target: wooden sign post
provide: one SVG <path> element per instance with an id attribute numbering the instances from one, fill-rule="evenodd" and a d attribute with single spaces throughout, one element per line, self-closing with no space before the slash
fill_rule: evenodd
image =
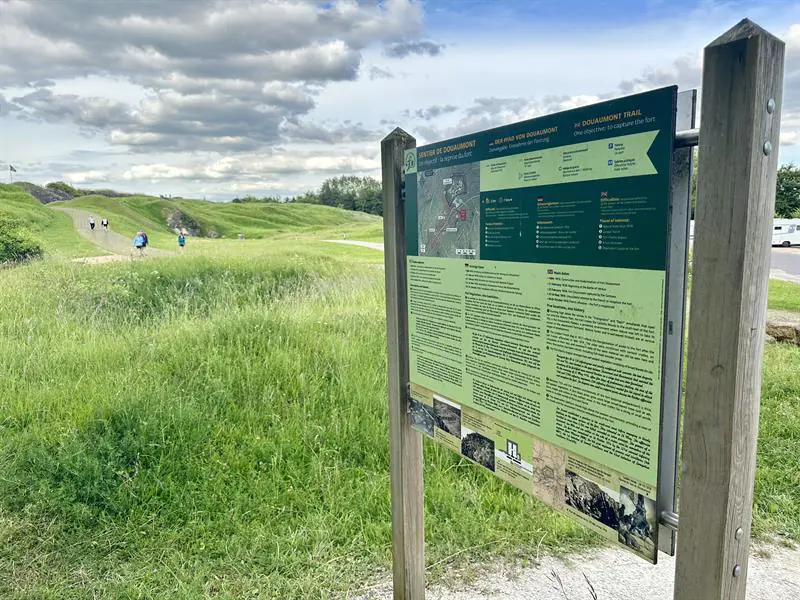
<path id="1" fill-rule="evenodd" d="M 404 211 L 405 206 L 402 179 L 404 151 L 416 146 L 416 140 L 398 127 L 382 141 L 382 180 L 384 199 L 384 234 L 385 282 L 387 317 L 388 377 L 391 453 L 390 459 L 393 545 L 393 587 L 395 600 L 414 600 L 424 598 L 425 575 L 424 554 L 422 436 L 411 427 L 408 414 L 408 388 L 409 376 L 405 220 Z"/>
<path id="2" fill-rule="evenodd" d="M 777 166 L 784 63 L 784 43 L 746 19 L 706 47 L 704 54 L 698 180 L 683 447 L 683 472 L 679 506 L 680 515 L 675 586 L 675 600 L 739 600 L 745 598 L 759 416 L 760 390 Z"/>
<path id="3" fill-rule="evenodd" d="M 745 595 L 752 508 L 772 223 L 774 210 L 785 48 L 781 41 L 746 19 L 705 48 L 702 95 L 697 210 L 684 424 L 682 480 L 677 515 L 670 504 L 657 516 L 661 524 L 678 530 L 674 600 L 743 600 Z M 394 600 L 423 600 L 425 592 L 422 450 L 422 435 L 412 427 L 409 412 L 409 333 L 407 253 L 420 249 L 411 266 L 423 263 L 430 250 L 417 243 L 418 230 L 406 230 L 404 168 L 416 178 L 417 168 L 432 169 L 431 148 L 457 162 L 459 158 L 477 164 L 485 158 L 472 156 L 476 139 L 440 142 L 417 152 L 414 138 L 397 128 L 382 141 L 391 470 Z M 669 159 L 673 148 L 698 144 L 698 130 L 679 131 L 662 146 L 660 156 Z M 473 240 L 452 250 L 455 256 L 469 260 L 481 246 Z M 603 152 L 634 152 L 635 144 L 603 141 Z M 678 408 L 669 412 L 670 422 L 659 421 L 661 427 L 677 427 Z M 601 225 L 596 237 L 598 253 L 608 230 Z M 645 492 L 638 491 L 638 512 L 646 509 Z M 519 177 L 503 180 L 499 190 L 523 180 Z M 455 187 L 454 175 L 444 175 L 441 184 Z M 458 190 L 476 183 L 466 175 Z M 616 168 L 615 154 L 607 160 L 607 168 Z M 450 411 L 455 404 L 442 401 L 440 409 Z M 606 170 L 606 158 L 594 165 L 600 171 Z M 410 214 L 417 215 L 418 204 L 409 204 Z M 593 120 L 575 122 L 576 131 Z M 531 135 L 560 130 L 534 129 Z M 674 118 L 666 131 L 673 136 Z M 531 248 L 522 243 L 515 252 Z M 663 198 L 654 207 L 665 207 Z"/>

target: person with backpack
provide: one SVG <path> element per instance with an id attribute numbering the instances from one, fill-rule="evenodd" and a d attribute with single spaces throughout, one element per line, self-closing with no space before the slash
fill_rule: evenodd
<path id="1" fill-rule="evenodd" d="M 140 256 L 144 256 L 144 249 L 146 246 L 146 236 L 143 231 L 139 231 L 136 235 L 133 240 L 133 245 L 136 250 L 138 250 Z"/>
<path id="2" fill-rule="evenodd" d="M 146 232 L 144 231 L 139 232 L 142 234 L 144 242 L 144 247 L 147 247 L 148 243 L 149 245 L 149 240 Z"/>
<path id="3" fill-rule="evenodd" d="M 182 253 L 184 250 L 186 242 L 186 238 L 185 233 L 184 231 L 179 231 L 178 237 L 177 240 L 179 248 L 179 251 Z"/>

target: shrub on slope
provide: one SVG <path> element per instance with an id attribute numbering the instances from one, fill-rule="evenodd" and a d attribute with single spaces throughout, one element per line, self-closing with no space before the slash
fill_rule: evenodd
<path id="1" fill-rule="evenodd" d="M 96 247 L 84 238 L 74 229 L 71 218 L 67 215 L 45 206 L 31 195 L 16 185 L 0 184 L 0 210 L 12 218 L 18 220 L 23 228 L 29 231 L 31 235 L 37 239 L 43 252 L 47 255 L 59 255 L 68 258 L 82 256 L 92 256 L 100 253 Z"/>
<path id="2" fill-rule="evenodd" d="M 7 214 L 0 212 L 0 264 L 9 263 L 18 263 L 29 259 L 41 257 L 43 253 L 41 247 L 21 225 L 19 221 Z"/>

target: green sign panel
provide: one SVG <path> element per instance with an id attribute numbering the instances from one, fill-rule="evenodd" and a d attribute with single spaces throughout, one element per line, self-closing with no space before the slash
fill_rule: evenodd
<path id="1" fill-rule="evenodd" d="M 657 498 L 670 176 L 677 88 L 671 87 L 501 127 L 407 151 L 405 159 L 407 262 L 412 423 L 428 435 L 650 561 L 657 560 Z"/>

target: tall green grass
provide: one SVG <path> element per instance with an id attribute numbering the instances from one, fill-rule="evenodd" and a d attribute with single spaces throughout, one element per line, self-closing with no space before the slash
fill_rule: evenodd
<path id="1" fill-rule="evenodd" d="M 339 598 L 385 575 L 390 563 L 390 502 L 382 257 L 374 251 L 320 242 L 313 235 L 297 242 L 256 240 L 195 241 L 183 256 L 96 266 L 48 261 L 0 272 L 0 599 L 156 598 Z M 541 552 L 566 551 L 599 542 L 582 528 L 446 450 L 425 443 L 426 552 L 434 574 L 444 566 L 507 557 L 529 561 Z M 800 348 L 772 346 L 765 363 L 754 524 L 755 535 L 800 540 L 800 487 L 796 468 L 799 442 Z"/>
<path id="2" fill-rule="evenodd" d="M 770 280 L 769 287 L 769 309 L 795 312 L 800 313 L 800 285 L 794 283 L 777 280 Z"/>
<path id="3" fill-rule="evenodd" d="M 7 214 L 20 221 L 25 228 L 30 231 L 34 239 L 40 243 L 46 255 L 68 258 L 98 255 L 102 253 L 92 244 L 79 235 L 73 227 L 71 219 L 67 215 L 54 211 L 43 205 L 32 196 L 20 188 L 14 185 L 0 184 L 0 212 Z"/>
<path id="4" fill-rule="evenodd" d="M 300 252 L 281 257 L 278 252 L 269 260 L 184 258 L 98 266 L 44 263 L 0 274 L 0 516 L 0 598 L 328 598 L 359 588 L 390 566 L 390 516 L 382 271 L 351 267 L 333 256 Z M 565 549 L 594 542 L 587 532 L 530 498 L 438 448 L 426 446 L 426 533 L 431 564 L 455 555 L 459 561 L 500 554 L 531 559 L 540 551 Z"/>

